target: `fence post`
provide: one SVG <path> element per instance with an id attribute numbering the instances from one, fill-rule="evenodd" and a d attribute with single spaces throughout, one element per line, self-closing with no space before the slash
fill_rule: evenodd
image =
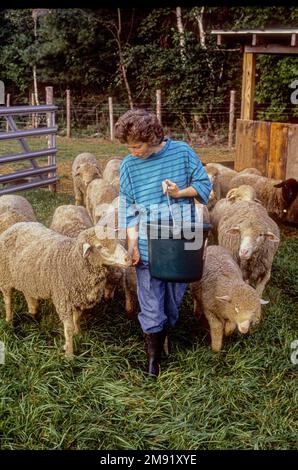
<path id="1" fill-rule="evenodd" d="M 6 106 L 9 107 L 10 105 L 10 96 L 12 95 L 8 94 L 7 93 L 6 100 Z M 6 132 L 9 132 L 9 125 L 7 121 L 6 126 Z"/>
<path id="2" fill-rule="evenodd" d="M 228 147 L 231 148 L 233 147 L 234 133 L 234 126 L 235 106 L 235 90 L 231 90 L 230 95 L 230 100 L 229 119 L 229 126 L 228 143 Z"/>
<path id="3" fill-rule="evenodd" d="M 162 124 L 161 117 L 161 90 L 159 89 L 157 90 L 156 91 L 156 113 L 159 123 Z"/>
<path id="4" fill-rule="evenodd" d="M 108 98 L 109 110 L 109 117 L 110 135 L 110 139 L 113 143 L 114 139 L 114 127 L 113 110 L 113 102 L 112 97 L 110 97 Z"/>
<path id="5" fill-rule="evenodd" d="M 68 88 L 66 91 L 66 120 L 67 138 L 70 138 L 71 136 L 71 104 L 70 91 Z"/>
<path id="6" fill-rule="evenodd" d="M 37 122 L 37 114 L 33 113 L 32 114 L 32 126 L 33 128 L 37 128 L 38 127 Z M 35 104 L 35 100 L 34 93 L 31 93 L 31 105 L 34 106 Z"/>
<path id="7" fill-rule="evenodd" d="M 53 105 L 53 88 L 53 86 L 46 87 L 46 104 L 49 105 Z M 54 127 L 55 125 L 55 111 L 46 113 L 47 128 L 48 127 Z M 55 148 L 56 146 L 56 135 L 52 134 L 47 137 L 48 144 L 48 148 Z M 54 155 L 49 155 L 48 158 L 48 165 L 56 164 L 56 156 Z M 49 185 L 49 190 L 52 192 L 56 192 L 56 186 L 58 186 L 54 183 Z M 49 173 L 49 177 L 55 176 L 55 173 Z"/>

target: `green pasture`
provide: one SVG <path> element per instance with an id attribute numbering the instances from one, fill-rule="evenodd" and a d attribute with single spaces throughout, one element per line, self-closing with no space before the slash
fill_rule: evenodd
<path id="1" fill-rule="evenodd" d="M 156 382 L 149 380 L 145 373 L 146 360 L 141 331 L 137 320 L 127 320 L 124 309 L 124 294 L 120 289 L 112 302 L 102 302 L 86 314 L 82 322 L 82 331 L 75 340 L 75 359 L 71 362 L 65 359 L 63 351 L 63 328 L 51 303 L 43 300 L 37 319 L 30 318 L 22 293 L 14 293 L 14 325 L 6 325 L 2 297 L 0 295 L 0 339 L 5 347 L 5 360 L 0 366 L 0 449 L 139 449 L 143 450 L 270 449 L 297 449 L 298 386 L 297 379 L 298 365 L 291 344 L 298 336 L 297 302 L 298 298 L 298 239 L 296 230 L 283 227 L 281 244 L 274 262 L 271 280 L 262 297 L 271 301 L 263 308 L 262 321 L 248 337 L 237 333 L 225 340 L 223 348 L 219 353 L 211 352 L 208 330 L 192 315 L 192 302 L 189 292 L 185 296 L 181 310 L 181 317 L 170 337 L 171 356 L 163 361 L 161 374 Z M 72 194 L 52 193 L 45 189 L 34 189 L 22 193 L 32 204 L 39 221 L 49 226 L 56 206 L 75 202 Z M 96 141 L 93 146 L 77 140 L 72 148 L 65 138 L 59 141 L 59 158 L 70 158 L 83 150 L 93 152 L 100 157 L 126 154 L 123 147 L 100 144 Z"/>

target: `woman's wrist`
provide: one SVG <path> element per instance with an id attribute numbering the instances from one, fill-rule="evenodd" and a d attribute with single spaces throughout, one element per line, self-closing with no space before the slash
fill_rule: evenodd
<path id="1" fill-rule="evenodd" d="M 172 197 L 177 198 L 181 198 L 194 197 L 198 195 L 197 191 L 191 186 L 188 187 L 183 189 L 179 189 L 175 194 L 172 194 Z"/>

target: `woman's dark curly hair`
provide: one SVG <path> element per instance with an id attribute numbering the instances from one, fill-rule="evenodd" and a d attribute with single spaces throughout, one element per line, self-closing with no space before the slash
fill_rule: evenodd
<path id="1" fill-rule="evenodd" d="M 148 143 L 152 145 L 158 145 L 163 141 L 164 135 L 164 131 L 155 114 L 144 109 L 131 109 L 119 118 L 115 125 L 115 135 L 121 143 L 127 143 L 129 140 L 133 142 L 141 142 Z"/>

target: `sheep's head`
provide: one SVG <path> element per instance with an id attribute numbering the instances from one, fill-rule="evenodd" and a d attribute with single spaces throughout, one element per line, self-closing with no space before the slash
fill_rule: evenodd
<path id="1" fill-rule="evenodd" d="M 272 232 L 266 228 L 263 224 L 249 221 L 239 223 L 239 225 L 232 227 L 225 232 L 234 235 L 238 235 L 240 238 L 239 255 L 240 259 L 249 260 L 254 253 L 259 250 L 262 245 L 265 241 L 269 241 L 275 243 L 279 243 L 280 239 Z"/>
<path id="2" fill-rule="evenodd" d="M 289 178 L 289 179 L 282 181 L 279 183 L 274 185 L 274 187 L 283 189 L 282 190 L 282 196 L 285 203 L 285 208 L 283 209 L 287 210 L 296 198 L 298 194 L 298 182 L 297 180 L 293 178 Z"/>
<path id="3" fill-rule="evenodd" d="M 256 200 L 256 192 L 254 188 L 252 186 L 248 185 L 240 185 L 239 187 L 230 189 L 227 194 L 226 198 L 229 202 L 233 203 L 237 201 L 252 201 Z"/>
<path id="4" fill-rule="evenodd" d="M 94 165 L 95 164 L 88 162 L 84 162 L 86 163 L 81 163 L 77 168 L 75 173 L 75 177 L 81 178 L 80 179 L 86 187 L 87 187 L 90 182 L 97 178 L 100 178 L 101 174 L 99 168 Z"/>
<path id="5" fill-rule="evenodd" d="M 251 286 L 244 284 L 234 285 L 230 295 L 220 296 L 216 296 L 216 299 L 220 306 L 222 316 L 226 319 L 235 322 L 240 333 L 245 334 L 250 330 L 251 325 L 259 322 L 261 317 L 261 304 L 267 304 L 268 302 L 260 298 L 256 291 Z"/>
<path id="6" fill-rule="evenodd" d="M 128 253 L 124 248 L 117 240 L 116 238 L 108 238 L 109 233 L 108 230 L 99 232 L 97 227 L 92 227 L 92 228 L 82 231 L 78 237 L 77 242 L 81 251 L 83 258 L 88 258 L 88 259 L 92 265 L 97 266 L 103 265 L 124 268 L 131 266 L 131 258 Z"/>

